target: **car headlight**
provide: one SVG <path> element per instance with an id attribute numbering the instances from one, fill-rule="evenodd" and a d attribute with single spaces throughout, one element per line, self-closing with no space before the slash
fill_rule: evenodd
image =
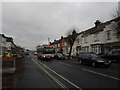
<path id="1" fill-rule="evenodd" d="M 99 62 L 103 62 L 105 61 L 99 60 L 96 61 Z"/>

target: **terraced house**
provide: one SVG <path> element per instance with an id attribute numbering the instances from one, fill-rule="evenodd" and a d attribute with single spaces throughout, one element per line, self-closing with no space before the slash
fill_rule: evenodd
<path id="1" fill-rule="evenodd" d="M 120 17 L 117 18 L 109 21 L 108 21 L 104 23 L 103 23 L 98 20 L 97 21 L 96 19 L 95 26 L 89 29 L 79 33 L 79 35 L 77 37 L 75 42 L 74 43 L 73 49 L 72 51 L 72 55 L 76 55 L 77 53 L 84 52 L 94 52 L 98 54 L 104 53 L 108 52 L 113 49 L 120 49 L 120 38 L 119 34 L 116 33 L 119 31 L 120 31 L 119 28 L 120 30 L 119 26 L 120 27 L 118 23 L 120 22 Z"/>
<path id="2" fill-rule="evenodd" d="M 81 52 L 94 52 L 98 54 L 103 54 L 108 52 L 113 49 L 120 49 L 120 35 L 116 33 L 119 31 L 120 31 L 120 24 L 119 26 L 120 21 L 120 17 L 117 18 L 109 21 L 108 21 L 104 23 L 103 23 L 98 20 L 97 19 L 94 23 L 94 27 L 90 28 L 90 29 L 83 31 L 77 34 L 77 35 L 76 39 L 72 48 L 72 52 L 71 55 L 74 56 L 75 56 Z M 69 42 L 68 44 L 68 40 L 69 36 L 66 37 L 62 37 L 61 35 L 61 39 L 57 40 L 53 40 L 55 41 L 50 44 L 53 45 L 56 51 L 57 52 L 61 52 L 61 49 L 64 54 L 65 54 L 69 53 L 70 47 Z"/>
<path id="3" fill-rule="evenodd" d="M 7 37 L 3 34 L 0 34 L 0 36 L 1 42 L 0 47 L 3 52 L 12 51 L 13 51 L 18 47 L 14 44 L 13 39 L 12 37 Z"/>
<path id="4" fill-rule="evenodd" d="M 61 52 L 65 54 L 67 54 L 69 52 L 70 46 L 68 42 L 68 37 L 65 37 L 61 36 L 61 39 L 57 40 L 54 40 L 54 42 L 50 44 L 53 45 L 56 51 L 57 52 Z"/>

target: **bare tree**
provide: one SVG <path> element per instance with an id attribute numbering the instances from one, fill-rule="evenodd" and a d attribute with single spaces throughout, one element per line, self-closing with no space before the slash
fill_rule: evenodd
<path id="1" fill-rule="evenodd" d="M 120 17 L 120 11 L 117 7 L 115 10 L 114 8 L 114 12 L 112 16 L 114 17 L 112 18 L 116 18 Z"/>
<path id="2" fill-rule="evenodd" d="M 118 20 L 116 28 L 116 36 L 118 36 L 120 38 L 120 17 L 118 17 L 119 20 Z"/>
<path id="3" fill-rule="evenodd" d="M 113 15 L 112 13 L 113 18 L 118 19 L 117 25 L 116 28 L 116 34 L 119 38 L 120 34 L 120 0 L 118 3 L 118 7 L 115 9 Z"/>
<path id="4" fill-rule="evenodd" d="M 113 8 L 113 12 L 112 16 L 113 18 L 117 18 L 120 17 L 120 2 L 119 0 L 118 5 L 114 10 Z"/>
<path id="5" fill-rule="evenodd" d="M 69 56 L 68 59 L 70 59 L 72 50 L 73 45 L 75 41 L 77 35 L 76 30 L 73 30 L 71 35 L 68 36 L 68 42 L 70 46 Z"/>

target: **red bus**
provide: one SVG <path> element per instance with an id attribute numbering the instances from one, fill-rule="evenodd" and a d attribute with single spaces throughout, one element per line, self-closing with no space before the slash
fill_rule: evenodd
<path id="1" fill-rule="evenodd" d="M 54 46 L 48 45 L 44 45 L 38 48 L 37 49 L 37 55 L 38 59 L 42 59 L 47 60 L 45 59 L 50 59 L 54 58 L 54 55 L 55 51 L 53 47 Z"/>

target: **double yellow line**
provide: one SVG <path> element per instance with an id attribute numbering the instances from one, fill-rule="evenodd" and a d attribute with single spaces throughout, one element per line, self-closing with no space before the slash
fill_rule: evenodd
<path id="1" fill-rule="evenodd" d="M 62 88 L 65 90 L 70 90 L 68 88 L 57 79 L 52 75 L 44 68 L 43 68 L 37 60 L 34 60 L 32 59 L 44 72 L 54 81 Z"/>

